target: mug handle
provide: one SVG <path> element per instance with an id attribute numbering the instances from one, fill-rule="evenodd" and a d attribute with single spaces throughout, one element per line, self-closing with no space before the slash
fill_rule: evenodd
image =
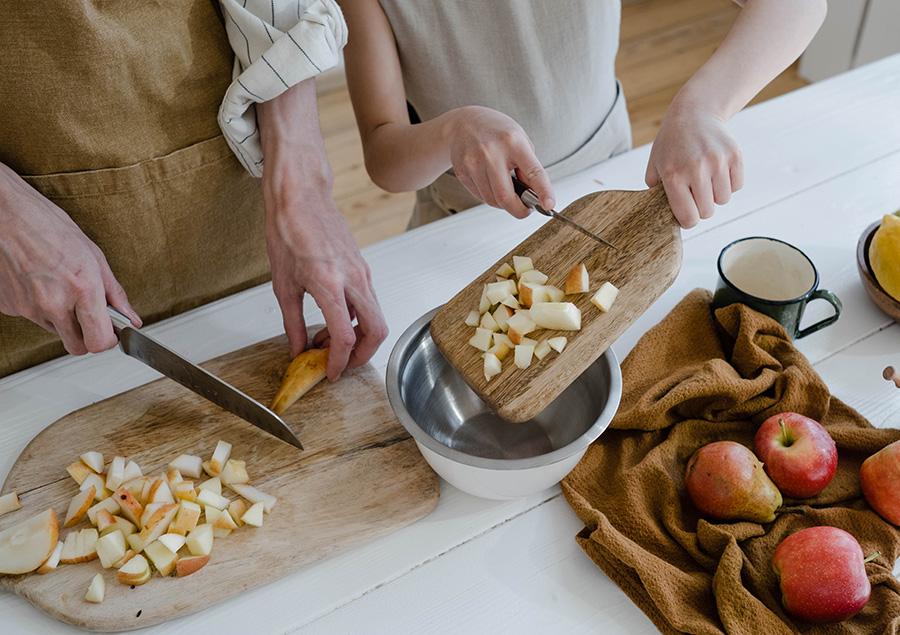
<path id="1" fill-rule="evenodd" d="M 842 304 L 839 298 L 831 292 L 826 290 L 816 290 L 810 297 L 808 303 L 818 299 L 823 299 L 829 302 L 835 310 L 835 314 L 818 322 L 798 331 L 794 339 L 799 339 L 816 332 L 834 323 L 839 319 L 842 309 Z"/>

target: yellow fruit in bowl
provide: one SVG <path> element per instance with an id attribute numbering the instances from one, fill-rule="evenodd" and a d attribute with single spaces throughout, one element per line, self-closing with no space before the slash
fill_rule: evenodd
<path id="1" fill-rule="evenodd" d="M 876 279 L 884 291 L 896 300 L 900 301 L 900 215 L 884 215 L 882 223 L 873 236 L 869 249 L 869 258 L 872 271 Z"/>

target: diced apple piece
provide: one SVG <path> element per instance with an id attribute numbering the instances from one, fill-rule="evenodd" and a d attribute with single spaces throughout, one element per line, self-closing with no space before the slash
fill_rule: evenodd
<path id="1" fill-rule="evenodd" d="M 154 480 L 148 493 L 147 500 L 148 503 L 156 503 L 160 502 L 165 503 L 171 503 L 175 502 L 165 476 L 161 476 Z"/>
<path id="2" fill-rule="evenodd" d="M 507 334 L 503 333 L 494 333 L 493 338 L 493 345 L 496 346 L 499 344 L 503 344 L 511 349 L 515 346 L 510 339 Z"/>
<path id="3" fill-rule="evenodd" d="M 127 482 L 136 478 L 139 478 L 143 476 L 142 470 L 136 462 L 130 459 L 125 466 L 123 474 L 123 483 Z"/>
<path id="4" fill-rule="evenodd" d="M 173 533 L 166 533 L 159 537 L 158 542 L 163 544 L 171 551 L 177 554 L 178 550 L 184 546 L 186 539 L 184 535 Z"/>
<path id="5" fill-rule="evenodd" d="M 118 582 L 127 586 L 139 586 L 149 581 L 151 574 L 150 565 L 144 556 L 137 554 L 128 560 L 118 571 L 116 577 Z"/>
<path id="6" fill-rule="evenodd" d="M 479 350 L 486 351 L 491 347 L 492 331 L 479 327 L 478 326 L 475 333 L 469 341 L 469 344 Z"/>
<path id="7" fill-rule="evenodd" d="M 85 478 L 85 479 L 79 487 L 80 492 L 86 491 L 92 487 L 94 490 L 94 499 L 98 501 L 107 498 L 110 493 L 105 487 L 105 480 L 100 475 L 92 474 Z"/>
<path id="8" fill-rule="evenodd" d="M 510 296 L 501 301 L 501 304 L 515 310 L 519 309 L 521 306 L 517 298 Z"/>
<path id="9" fill-rule="evenodd" d="M 545 285 L 543 288 L 545 295 L 548 299 L 549 302 L 560 302 L 564 300 L 565 294 L 563 290 L 556 287 L 552 285 Z"/>
<path id="10" fill-rule="evenodd" d="M 499 343 L 495 343 L 487 352 L 487 354 L 492 354 L 501 362 L 508 356 L 512 349 L 513 348 L 502 342 Z"/>
<path id="11" fill-rule="evenodd" d="M 17 493 L 14 491 L 0 496 L 0 515 L 2 515 L 19 509 L 21 506 Z"/>
<path id="12" fill-rule="evenodd" d="M 197 502 L 202 505 L 215 507 L 217 509 L 221 510 L 226 508 L 229 503 L 228 499 L 210 490 L 198 490 Z"/>
<path id="13" fill-rule="evenodd" d="M 523 273 L 534 269 L 532 259 L 528 257 L 518 256 L 513 256 L 513 264 L 514 270 L 517 276 L 521 277 Z"/>
<path id="14" fill-rule="evenodd" d="M 507 279 L 516 272 L 515 271 L 514 268 L 507 263 L 503 263 L 496 271 L 495 274 L 500 277 Z"/>
<path id="15" fill-rule="evenodd" d="M 512 280 L 504 280 L 500 282 L 488 283 L 486 287 L 486 296 L 491 304 L 497 304 L 507 297 L 517 295 L 516 283 Z"/>
<path id="16" fill-rule="evenodd" d="M 102 573 L 98 573 L 92 578 L 85 596 L 85 600 L 92 603 L 102 603 L 105 596 L 105 582 Z"/>
<path id="17" fill-rule="evenodd" d="M 509 319 L 507 335 L 513 344 L 517 344 L 521 343 L 522 338 L 534 331 L 537 327 L 534 321 L 530 318 L 530 313 L 522 312 L 518 312 Z"/>
<path id="18" fill-rule="evenodd" d="M 57 516 L 51 508 L 44 512 L 0 531 L 0 574 L 21 574 L 34 571 L 47 561 L 56 548 L 59 535 L 59 528 Z"/>
<path id="19" fill-rule="evenodd" d="M 198 490 L 204 490 L 212 492 L 220 496 L 222 491 L 221 484 L 221 479 L 218 477 L 213 477 L 202 482 L 198 486 Z"/>
<path id="20" fill-rule="evenodd" d="M 236 523 L 227 510 L 222 510 L 213 522 L 214 534 L 217 537 L 221 537 L 216 534 L 216 530 L 221 530 L 226 531 L 229 533 L 238 527 Z"/>
<path id="21" fill-rule="evenodd" d="M 220 477 L 221 482 L 225 484 L 234 483 L 247 483 L 250 479 L 246 467 L 246 462 L 241 460 L 229 459 L 225 464 L 222 470 Z"/>
<path id="22" fill-rule="evenodd" d="M 183 477 L 178 469 L 169 467 L 165 473 L 165 477 L 169 486 L 170 490 L 177 484 L 184 481 Z"/>
<path id="23" fill-rule="evenodd" d="M 210 505 L 204 506 L 204 519 L 205 523 L 214 526 L 217 520 L 224 511 Z"/>
<path id="24" fill-rule="evenodd" d="M 106 510 L 100 510 L 96 515 L 96 525 L 98 530 L 102 536 L 109 532 L 117 529 L 115 519 L 116 517 Z"/>
<path id="25" fill-rule="evenodd" d="M 80 455 L 81 461 L 93 471 L 98 474 L 102 474 L 104 470 L 104 462 L 102 453 L 95 451 L 90 451 Z"/>
<path id="26" fill-rule="evenodd" d="M 188 534 L 186 541 L 186 545 L 190 553 L 195 556 L 205 556 L 209 555 L 213 547 L 214 537 L 212 524 L 203 524 L 198 526 Z"/>
<path id="27" fill-rule="evenodd" d="M 99 534 L 95 528 L 89 528 L 74 532 L 70 532 L 66 537 L 60 559 L 60 563 L 65 564 L 74 564 L 97 559 L 97 543 L 99 538 Z"/>
<path id="28" fill-rule="evenodd" d="M 475 310 L 470 311 L 465 320 L 465 325 L 472 327 L 477 327 L 480 322 L 480 313 Z"/>
<path id="29" fill-rule="evenodd" d="M 112 568 L 117 562 L 121 560 L 127 551 L 126 540 L 124 534 L 120 531 L 116 530 L 100 537 L 97 542 L 96 549 L 102 568 Z"/>
<path id="30" fill-rule="evenodd" d="M 142 502 L 143 493 L 145 490 L 149 490 L 149 485 L 152 484 L 152 479 L 144 476 L 124 482 L 120 487 L 120 489 L 124 489 L 131 493 L 134 498 L 140 502 Z"/>
<path id="31" fill-rule="evenodd" d="M 604 282 L 591 299 L 591 302 L 599 309 L 603 312 L 608 312 L 615 301 L 619 291 L 618 288 L 609 282 Z"/>
<path id="32" fill-rule="evenodd" d="M 252 486 L 245 484 L 234 484 L 229 486 L 235 493 L 252 503 L 262 502 L 264 506 L 266 513 L 270 513 L 277 502 L 277 498 L 262 491 Z"/>
<path id="33" fill-rule="evenodd" d="M 558 353 L 562 352 L 566 346 L 567 342 L 567 338 L 564 336 L 560 336 L 556 337 L 550 338 L 547 341 L 550 347 Z"/>
<path id="34" fill-rule="evenodd" d="M 95 504 L 87 510 L 87 515 L 90 522 L 95 525 L 97 524 L 97 514 L 103 510 L 107 511 L 111 514 L 115 514 L 120 513 L 121 509 L 115 496 L 111 496 Z"/>
<path id="35" fill-rule="evenodd" d="M 227 509 L 233 519 L 238 527 L 243 526 L 242 516 L 247 510 L 249 506 L 247 504 L 243 499 L 238 498 L 232 501 Z"/>
<path id="36" fill-rule="evenodd" d="M 67 467 L 66 470 L 79 486 L 87 476 L 93 473 L 80 459 Z"/>
<path id="37" fill-rule="evenodd" d="M 232 445 L 225 441 L 219 440 L 209 462 L 211 467 L 217 474 L 220 473 L 225 464 L 230 457 L 232 449 Z"/>
<path id="38" fill-rule="evenodd" d="M 143 481 L 143 486 L 140 493 L 136 495 L 137 500 L 143 505 L 145 505 L 150 502 L 150 494 L 151 490 L 154 486 L 156 479 L 152 478 L 144 478 Z"/>
<path id="39" fill-rule="evenodd" d="M 520 345 L 515 346 L 514 362 L 517 367 L 524 370 L 530 366 L 534 352 L 535 347 L 531 345 Z"/>
<path id="40" fill-rule="evenodd" d="M 115 563 L 112 568 L 119 569 L 132 558 L 138 553 L 132 549 L 128 549 L 122 557 Z"/>
<path id="41" fill-rule="evenodd" d="M 183 476 L 194 478 L 199 478 L 202 473 L 202 458 L 194 455 L 182 454 L 170 463 L 168 466 L 179 470 Z"/>
<path id="42" fill-rule="evenodd" d="M 181 501 L 179 509 L 172 523 L 168 529 L 169 532 L 182 535 L 186 535 L 195 528 L 198 522 L 201 514 L 201 508 L 198 504 L 188 501 Z"/>
<path id="43" fill-rule="evenodd" d="M 132 523 L 126 519 L 118 516 L 114 516 L 115 526 L 117 530 L 122 532 L 126 536 L 137 532 L 137 527 Z"/>
<path id="44" fill-rule="evenodd" d="M 93 503 L 95 495 L 95 490 L 94 486 L 90 486 L 86 490 L 82 491 L 71 500 L 68 507 L 63 527 L 68 528 L 73 526 L 82 520 Z"/>
<path id="45" fill-rule="evenodd" d="M 548 280 L 548 276 L 539 271 L 533 269 L 523 273 L 519 278 L 519 283 L 530 283 L 538 286 L 545 285 Z"/>
<path id="46" fill-rule="evenodd" d="M 179 506 L 175 504 L 163 504 L 147 521 L 143 526 L 139 535 L 144 546 L 158 539 L 162 534 L 166 532 L 178 510 Z"/>
<path id="47" fill-rule="evenodd" d="M 139 533 L 136 533 L 125 536 L 131 550 L 139 552 L 143 551 L 145 544 L 141 538 Z"/>
<path id="48" fill-rule="evenodd" d="M 57 568 L 59 563 L 63 547 L 63 542 L 57 541 L 56 545 L 50 555 L 40 567 L 35 571 L 39 574 L 45 574 L 49 573 Z"/>
<path id="49" fill-rule="evenodd" d="M 570 270 L 566 278 L 564 288 L 565 294 L 571 294 L 586 293 L 590 291 L 589 282 L 589 276 L 588 271 L 584 263 L 579 263 Z"/>
<path id="50" fill-rule="evenodd" d="M 531 283 L 520 281 L 518 285 L 518 289 L 519 293 L 518 298 L 522 306 L 529 307 L 536 302 L 541 302 L 541 286 Z"/>
<path id="51" fill-rule="evenodd" d="M 491 379 L 502 371 L 502 367 L 501 362 L 497 356 L 489 352 L 484 355 L 483 370 L 486 382 L 491 380 Z"/>
<path id="52" fill-rule="evenodd" d="M 112 460 L 108 469 L 106 477 L 105 487 L 110 490 L 113 491 L 117 490 L 125 480 L 125 467 L 126 463 L 124 457 L 119 456 L 115 456 Z"/>
<path id="53" fill-rule="evenodd" d="M 537 340 L 527 337 L 523 337 L 520 343 L 520 345 L 522 345 L 536 347 L 538 343 Z"/>
<path id="54" fill-rule="evenodd" d="M 214 470 L 209 461 L 203 461 L 202 464 L 202 468 L 204 473 L 211 477 L 216 477 L 219 473 Z"/>
<path id="55" fill-rule="evenodd" d="M 201 556 L 187 556 L 179 559 L 176 563 L 176 570 L 175 568 L 176 577 L 184 577 L 192 574 L 205 566 L 209 561 L 209 555 L 203 555 Z"/>
<path id="56" fill-rule="evenodd" d="M 176 565 L 177 557 L 174 553 L 158 540 L 149 544 L 145 547 L 144 552 L 147 556 L 152 564 L 163 577 L 170 575 L 174 570 Z"/>
<path id="57" fill-rule="evenodd" d="M 548 302 L 534 305 L 530 312 L 532 321 L 539 327 L 547 329 L 576 331 L 581 329 L 581 311 L 575 304 L 567 302 Z"/>
<path id="58" fill-rule="evenodd" d="M 500 331 L 500 328 L 496 321 L 493 317 L 491 313 L 485 313 L 482 317 L 480 323 L 480 327 L 488 330 L 492 332 Z"/>
<path id="59" fill-rule="evenodd" d="M 262 526 L 264 518 L 263 517 L 264 505 L 260 501 L 252 505 L 243 515 L 240 519 L 246 524 L 254 527 L 258 527 Z"/>
<path id="60" fill-rule="evenodd" d="M 156 503 L 149 503 L 144 506 L 142 512 L 141 517 L 139 522 L 139 526 L 141 527 L 145 526 L 152 516 L 161 508 L 166 505 L 166 503 L 158 502 Z"/>
<path id="61" fill-rule="evenodd" d="M 539 359 L 537 360 L 542 360 L 550 353 L 551 349 L 549 344 L 547 340 L 541 340 L 535 347 L 534 351 L 534 355 Z"/>
<path id="62" fill-rule="evenodd" d="M 116 500 L 123 516 L 136 525 L 141 526 L 140 522 L 143 511 L 143 506 L 135 497 L 131 492 L 121 487 L 114 492 L 113 498 Z"/>
<path id="63" fill-rule="evenodd" d="M 487 296 L 487 285 L 485 285 L 479 303 L 479 314 L 482 314 L 490 309 L 491 303 Z"/>
<path id="64" fill-rule="evenodd" d="M 173 493 L 176 499 L 183 501 L 189 501 L 193 502 L 196 501 L 197 495 L 193 485 L 193 481 L 183 481 L 177 484 L 173 490 Z"/>
<path id="65" fill-rule="evenodd" d="M 507 323 L 508 319 L 514 314 L 513 310 L 509 307 L 501 304 L 496 309 L 491 315 L 498 328 L 499 329 L 491 329 L 495 331 L 498 330 L 505 332 L 508 328 Z"/>

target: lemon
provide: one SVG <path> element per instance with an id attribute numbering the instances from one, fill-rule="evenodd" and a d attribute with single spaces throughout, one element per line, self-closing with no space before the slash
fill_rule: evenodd
<path id="1" fill-rule="evenodd" d="M 869 256 L 871 267 L 877 281 L 886 292 L 895 299 L 900 300 L 900 215 L 885 215 L 879 228 L 874 235 L 870 245 Z"/>

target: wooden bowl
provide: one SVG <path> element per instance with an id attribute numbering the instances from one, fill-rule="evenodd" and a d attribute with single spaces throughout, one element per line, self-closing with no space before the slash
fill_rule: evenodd
<path id="1" fill-rule="evenodd" d="M 869 249 L 873 235 L 881 224 L 879 220 L 867 227 L 859 239 L 857 247 L 857 265 L 860 278 L 865 289 L 869 296 L 878 308 L 894 320 L 900 323 L 900 303 L 885 292 L 877 281 L 871 269 L 869 258 Z"/>

